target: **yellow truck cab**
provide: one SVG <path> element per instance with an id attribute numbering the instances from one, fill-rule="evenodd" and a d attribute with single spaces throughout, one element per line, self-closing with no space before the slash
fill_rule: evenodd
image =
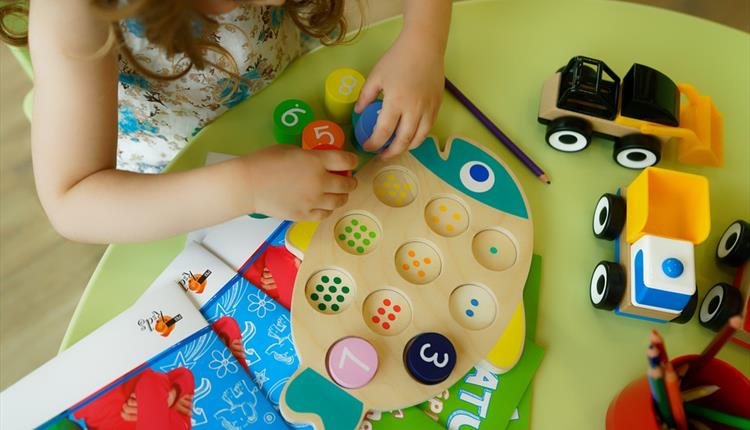
<path id="1" fill-rule="evenodd" d="M 694 246 L 703 242 L 708 236 L 710 229 L 709 187 L 706 177 L 686 173 L 651 167 L 646 169 L 622 192 L 602 195 L 596 204 L 592 226 L 596 238 L 615 241 L 615 262 L 602 261 L 597 264 L 592 274 L 590 285 L 590 298 L 593 306 L 600 309 L 613 310 L 620 315 L 653 321 L 685 323 L 690 320 L 697 306 L 697 294 L 695 276 Z"/>
<path id="2" fill-rule="evenodd" d="M 573 58 L 543 84 L 537 121 L 547 125 L 546 140 L 549 146 L 563 152 L 578 152 L 586 149 L 595 135 L 614 140 L 613 160 L 625 168 L 640 169 L 655 165 L 660 161 L 662 144 L 674 140 L 678 142 L 678 159 L 681 163 L 720 167 L 723 163 L 723 119 L 709 97 L 701 95 L 689 84 L 676 84 L 666 75 L 648 66 L 635 63 L 622 80 L 601 60 L 580 56 Z"/>

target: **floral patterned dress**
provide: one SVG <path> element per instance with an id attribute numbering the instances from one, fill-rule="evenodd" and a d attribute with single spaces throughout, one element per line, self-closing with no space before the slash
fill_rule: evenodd
<path id="1" fill-rule="evenodd" d="M 241 5 L 235 10 L 215 18 L 221 24 L 216 34 L 217 41 L 231 53 L 243 78 L 236 92 L 230 97 L 231 80 L 227 74 L 210 66 L 203 70 L 193 69 L 179 80 L 167 81 L 147 79 L 139 74 L 122 54 L 119 59 L 118 118 L 118 148 L 117 169 L 146 173 L 159 173 L 200 129 L 224 112 L 265 87 L 293 60 L 313 45 L 313 41 L 301 33 L 290 18 L 286 17 L 283 8 Z M 167 75 L 181 70 L 180 58 L 168 58 L 162 49 L 152 46 L 145 37 L 143 27 L 137 20 L 129 19 L 121 23 L 125 42 L 139 61 L 152 71 Z M 217 54 L 209 53 L 209 60 L 231 71 L 229 64 Z"/>

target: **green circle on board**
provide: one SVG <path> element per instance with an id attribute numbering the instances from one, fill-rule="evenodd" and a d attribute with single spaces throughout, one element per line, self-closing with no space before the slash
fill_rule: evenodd
<path id="1" fill-rule="evenodd" d="M 317 284 L 316 289 L 319 292 L 323 292 L 324 290 L 324 286 L 320 285 L 318 285 Z"/>
<path id="2" fill-rule="evenodd" d="M 328 283 L 330 280 L 331 279 L 327 276 L 322 276 L 321 281 L 324 283 Z"/>
<path id="3" fill-rule="evenodd" d="M 340 234 L 338 237 L 338 238 L 340 241 L 344 241 L 346 239 L 346 235 L 344 234 Z"/>
<path id="4" fill-rule="evenodd" d="M 330 285 L 329 290 L 331 293 L 335 293 L 337 292 L 337 288 L 335 286 L 331 286 Z"/>
<path id="5" fill-rule="evenodd" d="M 365 246 L 369 246 L 371 243 L 372 242 L 368 239 L 364 239 L 363 242 L 363 243 Z"/>
<path id="6" fill-rule="evenodd" d="M 325 311 L 327 307 L 325 304 L 321 303 L 319 304 L 318 305 L 318 309 L 322 311 Z"/>
<path id="7" fill-rule="evenodd" d="M 319 300 L 319 295 L 315 293 L 314 293 L 310 295 L 311 300 L 315 301 Z"/>
<path id="8" fill-rule="evenodd" d="M 370 238 L 374 239 L 376 237 L 376 233 L 373 231 L 368 234 Z"/>
<path id="9" fill-rule="evenodd" d="M 347 233 L 351 233 L 353 231 L 352 227 L 348 226 L 346 228 L 345 226 L 345 230 Z"/>
<path id="10" fill-rule="evenodd" d="M 346 286 L 345 285 L 342 289 L 342 292 L 346 294 L 348 294 L 350 292 L 350 288 Z"/>
<path id="11" fill-rule="evenodd" d="M 273 116 L 274 120 L 274 125 L 276 129 L 284 133 L 301 134 L 305 126 L 314 120 L 314 116 L 311 107 L 302 100 L 290 99 L 282 102 L 275 108 Z"/>
<path id="12" fill-rule="evenodd" d="M 364 253 L 364 248 L 360 246 L 356 248 L 356 251 L 361 254 Z"/>
<path id="13" fill-rule="evenodd" d="M 338 311 L 339 309 L 339 305 L 335 304 L 334 304 L 330 306 L 333 311 Z"/>
<path id="14" fill-rule="evenodd" d="M 491 248 L 490 246 L 490 253 L 493 254 L 497 254 L 498 250 L 496 247 L 492 246 Z"/>
<path id="15" fill-rule="evenodd" d="M 342 302 L 346 299 L 345 298 L 343 295 L 338 295 L 336 298 L 337 301 L 341 303 Z"/>
<path id="16" fill-rule="evenodd" d="M 342 282 L 341 278 L 337 277 L 334 277 L 333 282 L 336 284 L 340 284 Z"/>
<path id="17" fill-rule="evenodd" d="M 323 297 L 323 298 L 326 302 L 330 302 L 332 298 L 331 295 L 327 294 L 326 293 Z"/>
<path id="18" fill-rule="evenodd" d="M 361 238 L 361 234 L 357 232 L 354 233 L 354 237 L 355 239 L 359 239 Z"/>
<path id="19" fill-rule="evenodd" d="M 355 226 L 359 224 L 359 221 L 356 219 L 352 219 L 351 224 Z"/>
<path id="20" fill-rule="evenodd" d="M 367 227 L 364 225 L 363 224 L 360 228 L 360 229 L 362 232 L 366 232 L 367 231 Z"/>
<path id="21" fill-rule="evenodd" d="M 355 243 L 355 241 L 354 240 L 349 240 L 347 243 L 350 247 L 354 247 Z"/>

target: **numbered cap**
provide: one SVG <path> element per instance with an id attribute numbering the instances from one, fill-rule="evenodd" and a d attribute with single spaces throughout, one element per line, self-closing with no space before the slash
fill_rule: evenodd
<path id="1" fill-rule="evenodd" d="M 338 341 L 329 349 L 327 357 L 327 370 L 332 379 L 339 385 L 345 388 L 349 388 L 354 389 L 362 387 L 371 381 L 375 375 L 378 367 L 378 357 L 377 352 L 373 346 L 367 341 L 358 337 L 346 337 Z"/>
<path id="2" fill-rule="evenodd" d="M 450 340 L 446 337 L 438 333 L 432 332 L 420 334 L 411 339 L 407 344 L 404 351 L 404 363 L 410 375 L 419 382 L 428 385 L 432 385 L 440 383 L 449 377 L 455 366 L 457 358 L 456 350 Z"/>
<path id="3" fill-rule="evenodd" d="M 377 100 L 365 108 L 361 114 L 354 129 L 356 141 L 361 149 L 373 133 L 383 104 L 381 100 Z M 395 132 L 387 141 L 383 147 L 379 151 L 386 149 L 392 142 L 395 136 Z"/>
<path id="4" fill-rule="evenodd" d="M 322 120 L 317 120 L 309 123 L 304 129 L 302 135 L 302 147 L 305 149 L 316 149 L 322 146 L 329 147 L 333 147 L 337 149 L 342 149 L 344 144 L 345 138 L 344 133 L 340 126 L 332 121 Z M 332 148 L 323 148 L 326 149 L 334 149 Z"/>
<path id="5" fill-rule="evenodd" d="M 326 79 L 325 84 L 325 88 L 326 96 L 337 102 L 349 104 L 357 102 L 362 86 L 366 80 L 360 72 L 351 68 L 339 68 L 330 73 Z"/>
<path id="6" fill-rule="evenodd" d="M 301 100 L 294 99 L 290 99 L 282 102 L 274 109 L 274 133 L 277 140 L 281 143 L 298 143 L 305 126 L 314 120 L 314 115 L 312 109 L 308 104 Z"/>

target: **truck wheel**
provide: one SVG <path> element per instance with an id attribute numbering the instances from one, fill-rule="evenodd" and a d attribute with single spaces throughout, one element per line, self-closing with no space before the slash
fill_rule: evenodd
<path id="1" fill-rule="evenodd" d="M 590 299 L 593 306 L 598 309 L 612 310 L 618 305 L 621 300 L 625 290 L 625 274 L 623 268 L 619 264 L 605 261 L 601 261 L 596 266 L 592 274 L 590 285 Z"/>
<path id="2" fill-rule="evenodd" d="M 695 312 L 697 305 L 698 296 L 697 291 L 693 294 L 683 310 L 677 317 L 670 321 L 679 324 L 684 324 L 691 320 Z"/>
<path id="3" fill-rule="evenodd" d="M 610 193 L 606 193 L 599 198 L 595 209 L 593 219 L 593 233 L 598 238 L 608 240 L 613 240 L 617 238 L 625 224 L 626 214 L 626 205 L 625 200 L 621 197 Z"/>
<path id="4" fill-rule="evenodd" d="M 733 267 L 738 267 L 750 258 L 750 223 L 741 220 L 737 220 L 730 225 L 725 231 L 722 236 L 717 247 L 716 254 L 719 261 Z"/>
<path id="5" fill-rule="evenodd" d="M 564 152 L 578 152 L 584 150 L 590 143 L 593 131 L 591 126 L 586 120 L 575 117 L 561 117 L 550 122 L 547 127 L 546 136 L 547 143 L 554 149 Z"/>
<path id="6" fill-rule="evenodd" d="M 639 134 L 628 135 L 616 140 L 614 144 L 613 157 L 616 163 L 623 167 L 634 169 L 643 169 L 655 165 L 659 162 L 661 154 L 661 142 L 654 136 Z"/>
<path id="7" fill-rule="evenodd" d="M 711 288 L 705 296 L 701 305 L 699 313 L 699 322 L 705 327 L 718 332 L 732 316 L 741 314 L 742 310 L 742 297 L 738 289 L 726 283 L 718 283 Z"/>

